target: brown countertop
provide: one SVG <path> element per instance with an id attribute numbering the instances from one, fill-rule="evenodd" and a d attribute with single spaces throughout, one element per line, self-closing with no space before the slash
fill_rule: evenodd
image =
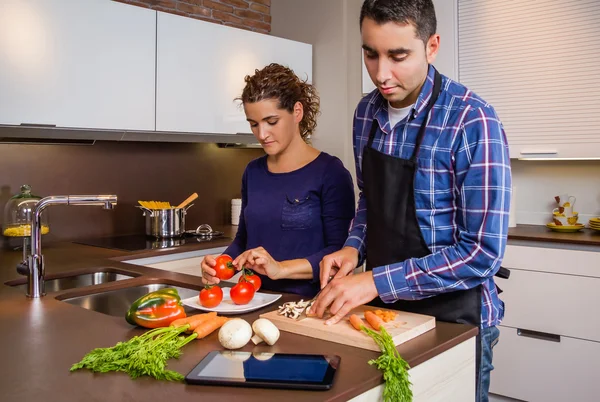
<path id="1" fill-rule="evenodd" d="M 277 344 L 272 347 L 248 345 L 242 350 L 299 353 L 338 354 L 342 359 L 333 388 L 325 392 L 269 390 L 243 388 L 195 386 L 157 381 L 150 378 L 131 379 L 122 373 L 93 374 L 85 369 L 71 373 L 68 368 L 96 347 L 110 347 L 141 332 L 127 324 L 124 319 L 101 314 L 56 300 L 58 295 L 89 293 L 90 288 L 73 289 L 50 294 L 40 299 L 27 299 L 22 290 L 3 285 L 7 281 L 19 278 L 15 268 L 23 255 L 20 251 L 0 250 L 0 318 L 3 330 L 0 334 L 0 340 L 3 345 L 4 369 L 0 381 L 2 400 L 13 401 L 127 401 L 172 400 L 182 401 L 203 400 L 222 400 L 223 396 L 248 401 L 283 398 L 311 401 L 346 401 L 382 383 L 382 377 L 377 369 L 367 364 L 370 359 L 377 357 L 379 353 L 283 332 Z M 158 281 L 201 288 L 201 280 L 197 277 L 123 263 L 118 260 L 211 248 L 227 244 L 226 239 L 212 242 L 179 247 L 174 250 L 137 253 L 131 253 L 67 243 L 56 243 L 43 246 L 48 278 L 70 271 L 92 270 L 96 267 L 107 267 L 139 274 L 137 278 L 94 286 L 95 289 L 119 288 Z M 436 328 L 399 347 L 399 351 L 409 364 L 413 367 L 476 335 L 478 330 L 471 326 L 438 322 Z M 169 368 L 186 375 L 209 351 L 222 349 L 215 333 L 205 339 L 185 345 L 181 359 L 169 361 Z M 261 313 L 274 307 L 269 307 L 240 317 L 252 322 Z M 297 299 L 291 295 L 284 295 L 283 301 Z"/>
<path id="2" fill-rule="evenodd" d="M 508 240 L 522 240 L 538 242 L 545 242 L 573 244 L 596 246 L 600 246 L 600 232 L 587 228 L 585 228 L 579 232 L 569 233 L 562 233 L 553 231 L 543 225 L 518 225 L 515 227 L 509 229 L 508 236 Z"/>

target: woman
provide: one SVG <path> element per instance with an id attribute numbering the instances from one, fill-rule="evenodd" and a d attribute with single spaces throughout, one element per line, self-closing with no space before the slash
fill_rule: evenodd
<path id="1" fill-rule="evenodd" d="M 319 99 L 313 86 L 302 81 L 289 68 L 276 64 L 271 64 L 261 70 L 256 70 L 254 75 L 245 77 L 246 84 L 241 96 L 246 116 L 254 135 L 262 145 L 266 155 L 250 162 L 246 168 L 242 180 L 242 207 L 238 230 L 234 240 L 224 253 L 234 258 L 233 265 L 239 270 L 243 267 L 250 268 L 261 277 L 263 289 L 293 293 L 312 298 L 319 290 L 319 264 L 323 256 L 340 249 L 344 244 L 354 212 L 354 189 L 350 174 L 339 159 L 309 146 L 309 139 L 316 125 L 316 117 L 319 112 Z M 219 282 L 214 270 L 215 260 L 213 256 L 206 256 L 201 265 L 204 284 L 215 284 Z"/>

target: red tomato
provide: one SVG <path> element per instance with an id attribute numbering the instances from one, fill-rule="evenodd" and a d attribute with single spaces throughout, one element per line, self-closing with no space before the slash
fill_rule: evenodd
<path id="1" fill-rule="evenodd" d="M 253 284 L 255 291 L 259 290 L 261 286 L 261 280 L 259 276 L 255 274 L 252 270 L 247 269 L 243 269 L 243 275 L 241 276 L 240 277 L 238 282 L 249 282 Z"/>
<path id="2" fill-rule="evenodd" d="M 227 255 L 221 255 L 216 258 L 216 265 L 214 268 L 216 272 L 216 277 L 222 280 L 227 280 L 234 276 L 235 272 L 236 272 L 235 268 L 232 264 L 232 258 Z"/>
<path id="3" fill-rule="evenodd" d="M 237 284 L 231 288 L 230 293 L 231 300 L 236 304 L 241 305 L 248 304 L 252 299 L 255 293 L 254 287 L 252 283 L 243 281 Z"/>
<path id="4" fill-rule="evenodd" d="M 208 285 L 200 292 L 199 297 L 201 305 L 207 308 L 213 308 L 219 305 L 223 298 L 223 293 L 222 289 L 218 286 L 214 285 Z"/>

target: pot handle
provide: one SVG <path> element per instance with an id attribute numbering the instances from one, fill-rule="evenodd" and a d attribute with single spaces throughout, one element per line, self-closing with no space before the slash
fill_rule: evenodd
<path id="1" fill-rule="evenodd" d="M 153 217 L 153 210 L 149 209 L 145 207 L 139 206 L 135 206 L 143 211 L 143 215 L 146 216 L 146 212 L 148 212 L 150 217 Z"/>
<path id="2" fill-rule="evenodd" d="M 195 204 L 191 204 L 183 208 L 184 212 L 187 213 L 187 210 L 193 206 Z"/>

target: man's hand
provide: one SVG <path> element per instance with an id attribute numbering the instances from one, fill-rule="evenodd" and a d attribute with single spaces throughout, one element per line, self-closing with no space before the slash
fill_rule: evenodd
<path id="1" fill-rule="evenodd" d="M 360 274 L 344 276 L 340 278 L 334 278 L 321 292 L 315 302 L 310 309 L 309 315 L 315 315 L 322 318 L 328 306 L 332 317 L 327 320 L 325 324 L 330 325 L 337 323 L 354 308 L 372 301 L 378 294 L 373 277 L 372 271 L 368 271 Z"/>
<path id="2" fill-rule="evenodd" d="M 342 278 L 353 272 L 358 264 L 359 254 L 357 249 L 352 247 L 343 247 L 342 249 L 334 253 L 325 256 L 320 263 L 320 277 L 321 289 L 325 288 L 328 283 L 331 276 L 335 278 Z"/>
<path id="3" fill-rule="evenodd" d="M 238 256 L 232 263 L 239 271 L 244 267 L 251 269 L 257 273 L 268 276 L 271 279 L 275 280 L 283 278 L 284 274 L 284 269 L 281 263 L 273 259 L 273 257 L 262 247 L 258 247 L 246 251 Z"/>

